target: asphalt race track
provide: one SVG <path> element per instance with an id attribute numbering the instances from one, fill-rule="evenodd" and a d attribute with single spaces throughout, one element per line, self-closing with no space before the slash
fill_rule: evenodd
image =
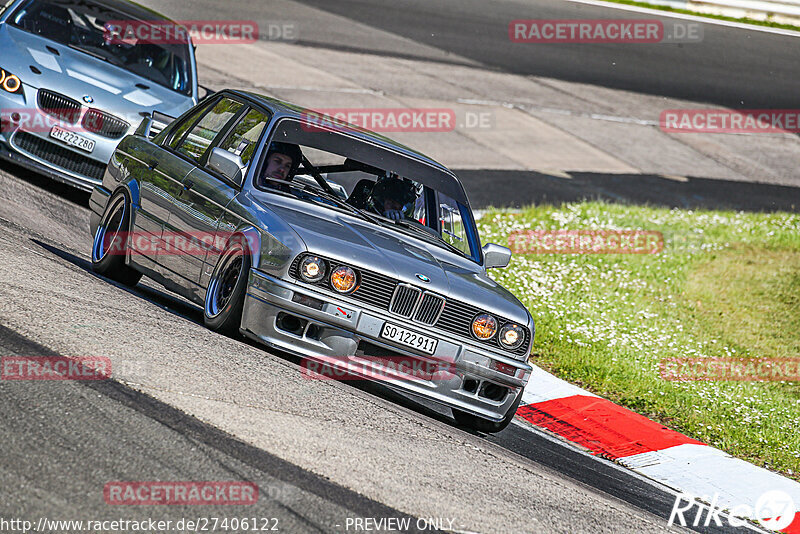
<path id="1" fill-rule="evenodd" d="M 280 532 L 356 532 L 356 518 L 395 518 L 412 526 L 403 532 L 445 530 L 455 532 L 753 532 L 758 528 L 666 527 L 675 498 L 674 492 L 605 460 L 588 455 L 519 421 L 494 437 L 458 429 L 447 412 L 371 384 L 303 380 L 296 357 L 272 353 L 242 339 L 226 338 L 203 328 L 201 309 L 145 280 L 131 291 L 91 272 L 87 195 L 0 161 L 0 356 L 103 356 L 112 359 L 114 380 L 94 382 L 0 381 L 0 517 L 58 520 L 165 520 L 248 517 L 274 519 Z M 708 25 L 703 46 L 671 45 L 648 47 L 540 47 L 536 54 L 507 42 L 508 20 L 530 18 L 632 18 L 633 14 L 555 0 L 528 2 L 462 0 L 367 2 L 329 0 L 216 2 L 164 0 L 154 7 L 177 19 L 254 19 L 263 24 L 278 20 L 301 21 L 300 44 L 310 48 L 408 58 L 556 79 L 734 107 L 797 108 L 797 40 L 786 36 Z M 107 482 L 129 480 L 247 480 L 260 487 L 259 501 L 252 506 L 114 506 L 104 503 L 103 488 Z M 769 199 L 753 209 L 798 206 L 796 188 L 736 182 L 736 202 L 746 207 L 753 186 Z M 486 175 L 466 173 L 465 183 L 477 206 L 509 204 L 514 181 L 494 191 L 480 186 Z M 582 196 L 580 177 L 551 195 L 568 201 Z M 352 32 L 335 25 L 325 13 L 353 21 L 375 32 Z M 641 201 L 636 187 L 605 188 L 624 200 Z M 701 205 L 713 204 L 712 185 L 695 191 Z M 677 189 L 667 204 L 679 206 L 696 201 Z M 386 33 L 404 38 L 388 41 Z"/>
<path id="2" fill-rule="evenodd" d="M 374 386 L 302 379 L 297 360 L 285 354 L 272 355 L 244 341 L 225 338 L 204 329 L 200 309 L 145 282 L 130 291 L 92 273 L 88 259 L 88 210 L 81 205 L 86 198 L 11 166 L 1 166 L 0 267 L 2 288 L 0 347 L 4 356 L 103 355 L 111 358 L 114 380 L 97 382 L 2 381 L 3 454 L 0 469 L 0 511 L 4 517 L 99 520 L 148 518 L 177 521 L 184 517 L 277 517 L 284 532 L 345 532 L 348 517 L 437 517 L 454 519 L 453 531 L 488 532 L 664 532 L 675 495 L 610 463 L 575 450 L 543 434 L 517 424 L 490 438 L 457 429 L 446 414 Z M 105 505 L 102 490 L 106 482 L 128 480 L 244 480 L 256 482 L 262 494 L 257 504 L 236 512 L 220 507 L 128 507 Z M 700 528 L 697 532 L 729 532 L 733 529 Z M 59 226 L 56 239 L 41 232 Z M 24 226 L 35 219 L 37 229 Z"/>
<path id="3" fill-rule="evenodd" d="M 800 76 L 795 37 L 703 23 L 703 41 L 698 44 L 658 44 L 633 46 L 621 44 L 544 44 L 533 47 L 509 43 L 508 22 L 519 19 L 657 19 L 670 25 L 677 19 L 603 8 L 560 0 L 441 0 L 434 2 L 423 0 L 312 0 L 265 2 L 248 0 L 225 6 L 225 17 L 254 19 L 263 25 L 273 21 L 302 21 L 298 44 L 407 57 L 417 55 L 417 49 L 393 46 L 387 50 L 371 42 L 363 35 L 345 34 L 300 8 L 297 4 L 307 5 L 478 63 L 489 68 L 525 75 L 534 75 L 739 108 L 794 108 L 798 107 L 797 80 Z M 219 4 L 211 0 L 192 2 L 194 17 L 220 17 Z M 159 4 L 165 10 L 172 6 L 179 12 L 181 3 L 169 0 Z"/>

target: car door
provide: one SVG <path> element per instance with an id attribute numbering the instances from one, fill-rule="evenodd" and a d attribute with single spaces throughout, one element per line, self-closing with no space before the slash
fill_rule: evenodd
<path id="1" fill-rule="evenodd" d="M 199 245 L 204 246 L 209 242 L 217 246 L 205 246 L 205 254 L 200 259 L 204 260 L 202 268 L 198 273 L 200 286 L 205 287 L 224 245 L 235 228 L 229 224 L 221 225 L 225 209 L 242 187 L 243 183 L 234 183 L 211 168 L 208 164 L 208 153 L 203 167 L 196 168 L 186 179 L 194 184 L 188 191 L 193 204 L 203 217 L 198 221 L 198 225 L 203 221 L 214 220 L 214 240 L 206 239 Z M 225 150 L 240 158 L 243 180 L 247 173 L 260 138 L 264 133 L 271 116 L 267 111 L 252 107 L 243 112 L 218 145 L 212 146 L 210 150 L 214 148 Z M 192 230 L 203 235 L 212 228 L 198 226 Z M 231 220 L 230 214 L 224 220 Z"/>
<path id="2" fill-rule="evenodd" d="M 184 178 L 181 189 L 174 199 L 174 205 L 165 232 L 165 239 L 170 235 L 175 252 L 169 255 L 169 269 L 191 286 L 182 281 L 181 286 L 189 287 L 192 300 L 199 300 L 199 289 L 198 284 L 207 251 L 216 233 L 217 223 L 225 207 L 237 192 L 238 184 L 233 184 L 214 172 L 204 168 L 211 150 L 219 145 L 242 116 L 247 108 L 244 103 L 231 97 L 226 96 L 219 99 L 188 133 L 176 149 L 180 155 L 194 162 L 193 170 Z"/>
<path id="3" fill-rule="evenodd" d="M 128 165 L 139 186 L 139 202 L 134 219 L 134 232 L 142 234 L 147 240 L 132 240 L 131 247 L 136 250 L 136 243 L 157 242 L 158 246 L 147 245 L 147 250 L 140 250 L 131 256 L 132 262 L 149 269 L 154 269 L 163 275 L 163 270 L 154 265 L 163 263 L 166 256 L 153 253 L 157 250 L 164 250 L 163 232 L 174 206 L 174 198 L 182 188 L 184 179 L 194 167 L 193 163 L 175 154 L 170 145 L 182 139 L 185 133 L 200 117 L 207 109 L 206 105 L 184 119 L 165 140 L 162 146 L 148 141 L 134 145 L 124 163 Z"/>

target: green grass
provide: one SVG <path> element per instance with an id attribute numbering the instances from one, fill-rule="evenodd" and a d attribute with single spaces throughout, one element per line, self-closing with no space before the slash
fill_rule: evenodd
<path id="1" fill-rule="evenodd" d="M 666 209 L 587 202 L 558 206 L 537 206 L 518 213 L 490 210 L 478 223 L 482 241 L 508 244 L 508 236 L 515 230 L 608 229 L 659 230 L 664 236 L 665 248 L 660 254 L 636 255 L 614 254 L 516 254 L 507 269 L 490 271 L 493 277 L 514 292 L 529 308 L 537 324 L 533 362 L 570 381 L 684 433 L 744 459 L 800 480 L 800 436 L 795 429 L 800 416 L 800 385 L 796 382 L 683 382 L 663 380 L 657 368 L 663 358 L 686 357 L 786 358 L 800 356 L 800 215 Z"/>
<path id="2" fill-rule="evenodd" d="M 743 17 L 739 18 L 722 15 L 704 13 L 667 6 L 632 0 L 603 0 L 609 2 L 635 6 L 671 12 L 691 15 L 719 20 L 776 28 L 796 31 L 800 31 L 800 27 L 793 25 L 766 20 L 760 20 Z"/>

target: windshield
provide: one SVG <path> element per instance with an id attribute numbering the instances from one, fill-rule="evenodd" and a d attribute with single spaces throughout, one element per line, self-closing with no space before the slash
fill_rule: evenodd
<path id="1" fill-rule="evenodd" d="M 110 22 L 131 20 L 131 16 L 86 0 L 70 0 L 55 2 L 40 0 L 30 0 L 20 6 L 10 21 L 13 26 L 70 47 L 129 71 L 150 81 L 185 95 L 192 95 L 192 86 L 190 72 L 190 43 L 164 44 L 114 39 L 115 27 Z"/>
<path id="2" fill-rule="evenodd" d="M 374 150 L 369 164 L 352 156 L 365 153 L 363 143 L 343 136 L 332 143 L 330 132 L 316 134 L 306 133 L 302 144 L 273 142 L 255 174 L 254 186 L 262 190 L 287 195 L 333 209 L 348 211 L 377 224 L 423 240 L 477 262 L 480 262 L 479 244 L 469 208 L 448 195 L 425 184 L 431 181 L 422 176 L 397 174 L 394 167 L 383 168 L 374 166 L 381 158 L 374 159 Z M 279 126 L 274 138 L 285 138 Z M 424 172 L 425 166 L 418 166 L 417 170 Z"/>

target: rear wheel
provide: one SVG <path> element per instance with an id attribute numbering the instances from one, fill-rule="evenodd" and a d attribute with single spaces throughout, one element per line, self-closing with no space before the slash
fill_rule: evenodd
<path id="1" fill-rule="evenodd" d="M 521 390 L 515 402 L 501 421 L 491 421 L 456 409 L 452 409 L 453 415 L 457 423 L 461 426 L 485 433 L 496 433 L 505 429 L 512 421 L 520 404 L 522 396 Z"/>
<path id="2" fill-rule="evenodd" d="M 101 218 L 93 240 L 91 259 L 93 271 L 101 275 L 130 287 L 135 286 L 143 275 L 125 263 L 127 252 L 127 243 L 130 220 L 129 211 L 130 205 L 124 193 L 117 193 L 108 203 Z"/>
<path id="3" fill-rule="evenodd" d="M 228 335 L 234 335 L 238 333 L 241 323 L 243 307 L 248 275 L 251 265 L 250 256 L 240 240 L 234 239 L 226 248 L 219 260 L 210 280 L 205 299 L 204 314 L 204 323 L 210 329 Z"/>

